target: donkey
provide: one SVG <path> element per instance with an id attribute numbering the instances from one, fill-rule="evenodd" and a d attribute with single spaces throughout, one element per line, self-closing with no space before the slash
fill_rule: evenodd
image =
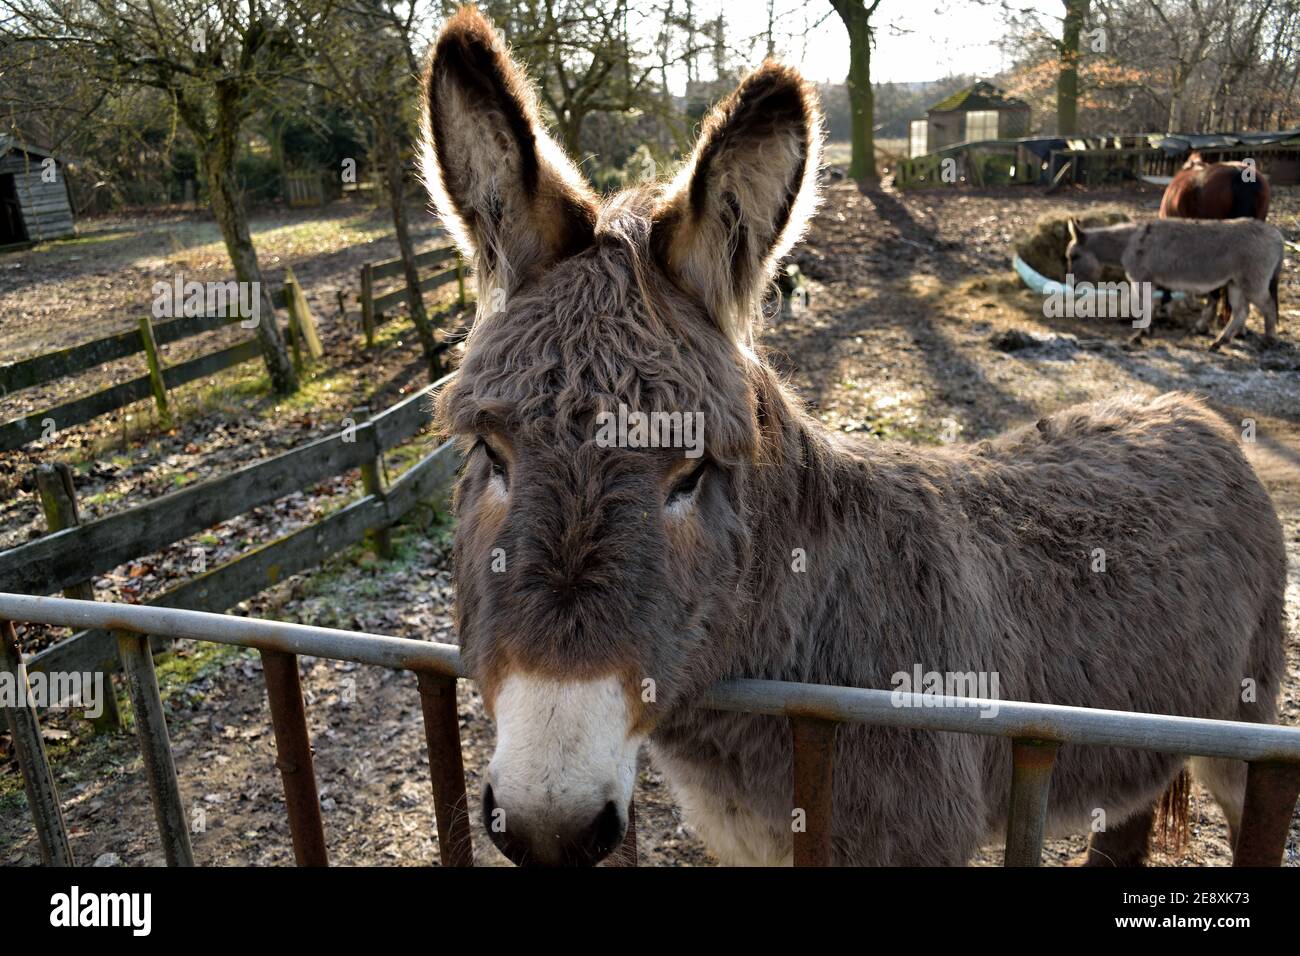
<path id="1" fill-rule="evenodd" d="M 454 499 L 455 618 L 463 655 L 498 731 L 481 802 L 490 839 L 516 864 L 596 864 L 622 842 L 643 741 L 710 850 L 724 863 L 791 863 L 792 746 L 785 720 L 693 707 L 716 680 L 740 676 L 880 688 L 915 668 L 998 675 L 1005 698 L 1259 722 L 1272 722 L 1282 668 L 1284 556 L 1282 532 L 1267 495 L 1228 429 L 1196 399 L 1178 395 L 1077 406 L 973 447 L 916 448 L 830 433 L 803 409 L 756 346 L 762 298 L 777 263 L 801 234 L 816 203 L 822 122 L 814 92 L 794 70 L 768 61 L 707 116 L 693 152 L 675 180 L 599 200 L 540 124 L 536 96 L 494 30 L 474 9 L 462 9 L 445 24 L 424 71 L 422 170 L 437 211 L 477 268 L 479 307 L 457 375 L 437 396 L 438 427 L 459 440 L 466 457 Z M 832 852 L 840 864 L 961 864 L 1003 829 L 1010 787 L 1009 740 L 845 724 L 837 735 Z M 1176 756 L 1108 748 L 1062 747 L 1050 792 L 1052 831 L 1081 830 L 1102 807 L 1113 825 L 1094 839 L 1093 862 L 1142 860 L 1156 802 L 1184 768 Z M 592 437 L 621 409 L 703 415 L 703 455 Z M 1211 760 L 1198 767 L 1235 828 L 1242 814 L 1245 764 Z M 1249 677 L 1259 692 L 1244 702 L 1239 687 Z"/>
<path id="2" fill-rule="evenodd" d="M 1082 281 L 1096 281 L 1104 264 L 1121 265 L 1131 283 L 1149 283 L 1158 288 L 1206 293 L 1226 286 L 1233 318 L 1209 347 L 1214 352 L 1232 340 L 1244 327 L 1251 303 L 1265 316 L 1265 343 L 1275 343 L 1279 308 L 1278 291 L 1285 240 L 1276 227 L 1253 219 L 1212 220 L 1165 219 L 1138 224 L 1126 223 L 1083 230 L 1073 218 L 1069 222 L 1070 241 L 1066 253 L 1068 271 Z M 1206 331 L 1208 314 L 1198 323 L 1198 331 Z"/>

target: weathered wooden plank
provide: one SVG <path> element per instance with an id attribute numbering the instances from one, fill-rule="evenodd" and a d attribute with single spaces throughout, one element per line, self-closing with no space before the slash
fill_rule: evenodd
<path id="1" fill-rule="evenodd" d="M 343 431 L 217 478 L 163 496 L 137 507 L 52 534 L 0 553 L 0 591 L 45 595 L 80 580 L 109 570 L 304 487 L 359 466 L 374 453 L 373 436 L 365 434 L 371 425 L 360 425 L 353 441 Z"/>
<path id="2" fill-rule="evenodd" d="M 376 312 L 380 312 L 392 309 L 406 302 L 407 298 L 407 289 L 403 287 L 391 292 L 374 298 L 373 305 Z M 420 286 L 420 291 L 427 291 L 445 284 L 457 281 L 457 270 L 453 268 L 436 274 L 421 281 Z"/>
<path id="3" fill-rule="evenodd" d="M 150 378 L 146 375 L 116 385 L 49 410 L 36 412 L 0 425 L 0 450 L 15 449 L 39 437 L 44 429 L 42 422 L 48 419 L 53 420 L 55 429 L 62 429 L 91 420 L 107 412 L 146 398 L 150 396 Z"/>
<path id="4" fill-rule="evenodd" d="M 422 501 L 433 498 L 437 507 L 444 507 L 450 498 L 451 486 L 462 463 L 462 457 L 455 442 L 449 439 L 430 454 L 391 483 L 387 493 L 390 520 L 395 521 Z"/>
<path id="5" fill-rule="evenodd" d="M 373 418 L 372 423 L 376 430 L 376 440 L 380 449 L 385 450 L 399 445 L 420 432 L 431 423 L 433 410 L 433 395 L 452 379 L 452 375 L 448 375 L 421 389 Z"/>
<path id="6" fill-rule="evenodd" d="M 42 384 L 141 352 L 142 346 L 138 330 L 128 330 L 110 336 L 0 366 L 0 389 L 8 393 Z M 241 321 L 237 317 L 217 316 L 177 317 L 154 326 L 155 339 L 160 346 Z"/>
<path id="7" fill-rule="evenodd" d="M 428 268 L 437 265 L 454 258 L 456 251 L 455 246 L 448 246 L 429 250 L 419 254 L 415 258 L 415 263 L 418 269 Z M 387 278 L 404 274 L 402 259 L 398 258 L 378 263 L 372 264 L 371 273 L 373 279 Z"/>
<path id="8" fill-rule="evenodd" d="M 174 587 L 148 603 L 152 606 L 221 612 L 297 573 L 319 564 L 328 557 L 364 540 L 366 532 L 390 523 L 389 510 L 374 497 L 366 497 L 313 524 L 261 546 Z M 116 643 L 112 633 L 102 630 L 86 630 L 45 649 L 25 661 L 29 672 L 77 671 L 117 667 Z M 155 649 L 167 643 L 163 638 L 155 642 Z"/>
<path id="9" fill-rule="evenodd" d="M 257 358 L 261 356 L 260 348 L 256 339 L 250 339 L 166 368 L 163 373 L 164 382 L 169 389 L 212 375 L 220 371 Z"/>
<path id="10" fill-rule="evenodd" d="M 7 393 L 41 384 L 91 368 L 142 351 L 142 345 L 137 330 L 131 329 L 113 335 L 53 352 L 46 353 L 0 367 L 0 387 Z M 168 341 L 162 337 L 163 325 L 158 328 L 160 342 Z"/>

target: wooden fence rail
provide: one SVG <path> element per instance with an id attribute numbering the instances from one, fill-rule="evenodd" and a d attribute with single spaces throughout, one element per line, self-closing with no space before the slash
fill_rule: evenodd
<path id="1" fill-rule="evenodd" d="M 380 262 L 363 264 L 360 275 L 360 301 L 363 330 L 367 348 L 374 347 L 375 328 L 385 320 L 385 314 L 407 302 L 408 290 L 404 284 L 389 292 L 377 295 L 374 287 L 378 281 L 404 275 L 403 261 L 398 258 Z M 428 250 L 415 256 L 416 268 L 421 270 L 454 261 L 453 267 L 426 277 L 420 280 L 419 291 L 424 292 L 455 281 L 458 286 L 458 305 L 463 308 L 466 304 L 465 267 L 458 249 L 452 245 Z"/>
<path id="2" fill-rule="evenodd" d="M 449 380 L 447 376 L 374 417 L 301 447 L 102 518 L 55 532 L 0 553 L 0 591 L 46 594 L 68 588 L 329 477 L 376 462 L 382 453 L 419 433 L 430 421 L 430 393 Z M 221 611 L 391 525 L 423 501 L 443 495 L 460 464 L 458 447 L 447 441 L 384 488 L 379 488 L 327 517 L 174 586 L 149 603 L 162 607 Z M 79 633 L 40 652 L 27 664 L 31 670 L 99 670 L 116 665 L 115 638 L 107 631 Z"/>
<path id="3" fill-rule="evenodd" d="M 90 421 L 109 412 L 153 397 L 163 423 L 170 421 L 167 391 L 261 356 L 258 340 L 249 339 L 174 365 L 161 366 L 156 348 L 242 321 L 238 316 L 208 315 L 178 318 L 154 324 L 146 317 L 140 318 L 140 327 L 0 367 L 0 397 L 78 374 L 119 359 L 145 352 L 149 362 L 149 373 L 54 406 L 0 423 L 0 451 L 14 450 L 44 435 L 48 424 L 59 430 Z M 321 348 L 304 294 L 290 271 L 286 285 L 272 296 L 273 305 L 289 310 L 289 338 L 294 350 L 296 363 L 301 367 L 303 350 L 311 359 L 320 358 Z"/>

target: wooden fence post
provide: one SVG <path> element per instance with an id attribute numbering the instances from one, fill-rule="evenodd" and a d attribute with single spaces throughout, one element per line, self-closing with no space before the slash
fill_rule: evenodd
<path id="1" fill-rule="evenodd" d="M 52 533 L 79 525 L 80 521 L 71 468 L 64 462 L 38 465 L 35 475 L 37 490 L 48 528 Z M 112 678 L 112 669 L 102 671 L 105 690 L 102 714 L 91 721 L 97 733 L 114 732 L 122 728 L 122 722 Z M 72 584 L 62 590 L 66 598 L 95 601 L 93 586 L 90 580 Z"/>
<path id="2" fill-rule="evenodd" d="M 286 306 L 289 312 L 291 326 L 296 334 L 295 347 L 304 346 L 309 360 L 316 361 L 322 358 L 323 350 L 310 309 L 301 286 L 290 268 L 286 268 L 285 289 Z"/>
<path id="3" fill-rule="evenodd" d="M 385 496 L 387 490 L 383 475 L 382 453 L 376 448 L 374 457 L 366 459 L 360 466 L 364 490 L 367 495 Z M 371 549 L 380 559 L 389 560 L 393 555 L 390 530 L 387 526 L 366 531 L 366 539 Z M 368 406 L 360 406 L 352 409 L 352 417 L 358 426 L 370 420 L 370 410 Z M 373 430 L 367 430 L 366 434 L 373 440 Z"/>
<path id="4" fill-rule="evenodd" d="M 374 348 L 375 322 L 373 295 L 372 263 L 366 263 L 362 265 L 361 276 L 361 287 L 360 300 L 363 330 L 365 338 L 365 348 L 370 349 Z"/>
<path id="5" fill-rule="evenodd" d="M 464 265 L 462 257 L 458 249 L 456 252 L 456 272 L 458 291 L 458 303 L 460 308 L 465 308 L 466 304 L 466 297 L 464 275 Z"/>
<path id="6" fill-rule="evenodd" d="M 42 860 L 47 865 L 70 866 L 74 863 L 53 777 L 48 761 L 35 708 L 31 703 L 26 671 L 17 643 L 16 633 L 10 621 L 0 621 L 0 671 L 10 674 L 17 694 L 20 690 L 26 698 L 22 705 L 3 708 L 28 797 L 29 807 L 36 825 Z"/>
<path id="7" fill-rule="evenodd" d="M 140 333 L 148 365 L 151 388 L 161 424 L 165 430 L 170 430 L 174 425 L 168 402 L 168 396 L 164 379 L 162 373 L 163 369 L 150 318 L 144 315 L 139 321 Z"/>
<path id="8" fill-rule="evenodd" d="M 128 680 L 138 737 L 165 858 L 168 866 L 194 866 L 193 854 L 158 685 L 148 635 L 117 630 L 116 635 L 120 655 Z"/>

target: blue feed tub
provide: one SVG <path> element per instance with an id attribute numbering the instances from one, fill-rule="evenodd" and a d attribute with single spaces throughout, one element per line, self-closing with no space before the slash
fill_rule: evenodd
<path id="1" fill-rule="evenodd" d="M 1050 295 L 1066 293 L 1070 290 L 1064 283 L 1044 276 L 1027 263 L 1016 254 L 1013 258 L 1013 267 L 1024 283 L 1030 290 L 1042 295 Z M 1185 293 L 1176 291 L 1171 294 L 1171 299 L 1180 300 L 1185 298 Z"/>

